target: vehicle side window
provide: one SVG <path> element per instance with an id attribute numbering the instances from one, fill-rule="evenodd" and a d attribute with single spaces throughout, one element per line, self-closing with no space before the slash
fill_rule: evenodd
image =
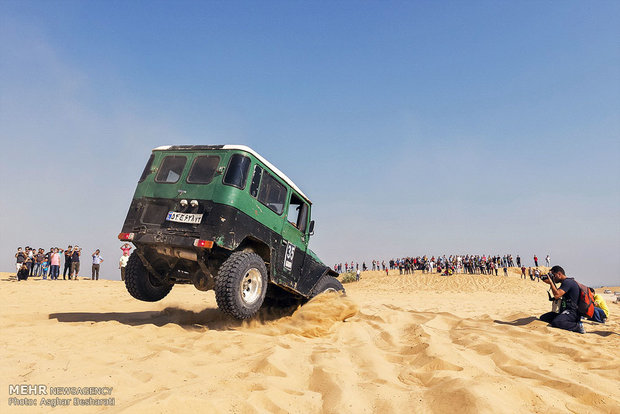
<path id="1" fill-rule="evenodd" d="M 162 162 L 157 175 L 155 179 L 156 182 L 165 183 L 176 183 L 182 175 L 187 159 L 185 156 L 166 156 Z"/>
<path id="2" fill-rule="evenodd" d="M 139 182 L 143 182 L 146 178 L 151 172 L 151 167 L 154 160 L 154 154 L 151 154 L 149 159 L 145 167 L 139 180 Z"/>
<path id="3" fill-rule="evenodd" d="M 258 200 L 279 215 L 281 215 L 283 211 L 287 192 L 286 187 L 277 181 L 272 175 L 265 171 L 262 178 L 258 194 Z"/>
<path id="4" fill-rule="evenodd" d="M 244 190 L 246 184 L 248 172 L 250 164 L 250 159 L 240 154 L 234 154 L 231 158 L 223 181 L 225 185 L 226 184 L 234 186 Z"/>
<path id="5" fill-rule="evenodd" d="M 307 223 L 308 211 L 308 205 L 304 202 L 297 195 L 293 193 L 290 200 L 287 218 L 289 222 L 303 233 L 305 233 Z"/>
<path id="6" fill-rule="evenodd" d="M 255 165 L 254 172 L 251 183 L 249 191 L 251 196 L 252 196 L 256 198 L 257 197 L 260 183 L 263 169 L 258 165 Z"/>
<path id="7" fill-rule="evenodd" d="M 189 183 L 202 184 L 207 184 L 211 182 L 214 176 L 220 160 L 220 156 L 200 156 L 196 157 L 191 168 L 186 181 Z"/>

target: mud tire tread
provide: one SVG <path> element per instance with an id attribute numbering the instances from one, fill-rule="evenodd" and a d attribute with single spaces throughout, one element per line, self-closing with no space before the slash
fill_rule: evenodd
<path id="1" fill-rule="evenodd" d="M 332 276 L 324 275 L 315 286 L 312 291 L 312 298 L 324 292 L 328 289 L 333 289 L 344 294 L 347 294 L 341 282 Z"/>
<path id="2" fill-rule="evenodd" d="M 126 267 L 125 282 L 126 289 L 127 289 L 131 296 L 139 300 L 149 302 L 155 302 L 164 298 L 171 290 L 174 285 L 167 285 L 155 286 L 151 284 L 148 277 L 149 273 L 138 255 L 134 251 L 130 256 Z"/>
<path id="3" fill-rule="evenodd" d="M 248 319 L 254 316 L 261 307 L 264 300 L 267 289 L 267 270 L 263 259 L 255 253 L 245 251 L 233 252 L 228 259 L 221 265 L 216 278 L 214 288 L 216 300 L 219 309 L 237 319 Z M 253 306 L 249 308 L 245 306 L 240 297 L 238 290 L 241 279 L 246 271 L 252 267 L 257 268 L 261 273 L 263 277 L 263 287 L 261 297 Z"/>

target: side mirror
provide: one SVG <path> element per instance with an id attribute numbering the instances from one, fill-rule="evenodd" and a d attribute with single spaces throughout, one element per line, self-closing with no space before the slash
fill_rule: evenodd
<path id="1" fill-rule="evenodd" d="M 309 235 L 313 235 L 314 234 L 314 230 L 315 222 L 313 219 L 310 223 L 309 230 Z"/>

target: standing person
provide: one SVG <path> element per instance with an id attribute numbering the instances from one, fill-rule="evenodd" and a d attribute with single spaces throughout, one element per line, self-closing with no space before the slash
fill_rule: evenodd
<path id="1" fill-rule="evenodd" d="M 356 271 L 356 281 L 359 281 L 360 280 L 360 276 L 361 272 L 360 273 L 359 267 Z"/>
<path id="2" fill-rule="evenodd" d="M 540 271 L 537 267 L 534 271 L 534 277 L 538 280 L 536 281 L 540 282 Z"/>
<path id="3" fill-rule="evenodd" d="M 19 272 L 22 267 L 22 264 L 26 261 L 27 255 L 23 252 L 21 247 L 18 247 L 17 253 L 15 254 L 16 262 L 16 272 Z"/>
<path id="4" fill-rule="evenodd" d="M 25 248 L 25 253 L 26 257 L 24 263 L 26 266 L 28 270 L 28 276 L 30 276 L 32 272 L 32 270 L 34 266 L 33 258 L 31 249 L 28 247 Z"/>
<path id="5" fill-rule="evenodd" d="M 507 266 L 505 264 L 503 268 L 504 276 L 508 276 L 507 270 Z"/>
<path id="6" fill-rule="evenodd" d="M 45 253 L 45 260 L 48 264 L 48 270 L 47 274 L 50 278 L 51 281 L 51 256 L 53 252 L 53 248 L 51 246 L 48 251 L 48 252 Z M 46 276 L 46 274 L 43 275 Z"/>
<path id="7" fill-rule="evenodd" d="M 123 254 L 120 259 L 119 264 L 119 268 L 121 271 L 121 280 L 124 281 L 125 279 L 125 269 L 128 262 L 129 256 L 128 252 L 123 252 Z"/>
<path id="8" fill-rule="evenodd" d="M 42 276 L 43 274 L 43 264 L 45 260 L 45 258 L 44 249 L 40 248 L 39 247 L 38 251 L 35 256 L 35 265 L 34 276 Z"/>
<path id="9" fill-rule="evenodd" d="M 132 246 L 128 243 L 124 243 L 120 248 L 122 251 L 124 256 L 126 252 L 127 254 L 128 257 L 132 248 Z"/>
<path id="10" fill-rule="evenodd" d="M 70 281 L 71 277 L 72 259 L 72 254 L 73 248 L 70 244 L 64 252 L 64 265 L 63 276 L 63 280 L 66 280 L 67 272 Z"/>
<path id="11" fill-rule="evenodd" d="M 100 255 L 100 251 L 98 248 L 92 255 L 92 271 L 91 280 L 97 280 L 99 279 L 99 275 L 100 265 L 104 260 L 103 259 Z"/>
<path id="12" fill-rule="evenodd" d="M 545 259 L 546 261 L 546 266 L 549 267 L 550 265 L 550 255 L 547 255 Z"/>
<path id="13" fill-rule="evenodd" d="M 576 281 L 572 278 L 567 278 L 563 268 L 557 265 L 552 267 L 549 273 L 549 277 L 545 278 L 544 282 L 550 285 L 552 295 L 554 299 L 562 299 L 560 309 L 560 313 L 553 312 L 549 312 L 540 316 L 540 320 L 548 323 L 557 328 L 580 333 L 585 333 L 578 310 L 578 302 L 580 294 L 580 289 Z M 558 289 L 555 285 L 555 283 L 562 283 Z"/>
<path id="14" fill-rule="evenodd" d="M 535 268 L 536 267 L 538 267 L 538 259 L 536 255 L 534 255 Z"/>
<path id="15" fill-rule="evenodd" d="M 42 279 L 45 280 L 47 279 L 47 275 L 49 270 L 49 263 L 46 259 L 42 264 L 41 266 L 42 272 Z"/>
<path id="16" fill-rule="evenodd" d="M 36 249 L 32 249 L 29 255 L 29 256 L 32 255 L 32 265 L 30 269 L 30 277 L 36 277 L 38 272 L 40 268 L 40 263 L 38 260 L 38 252 Z"/>
<path id="17" fill-rule="evenodd" d="M 71 254 L 71 269 L 70 276 L 69 278 L 71 279 L 72 275 L 77 281 L 80 268 L 80 263 L 81 249 L 77 245 L 72 249 Z"/>
<path id="18" fill-rule="evenodd" d="M 516 258 L 517 266 L 517 267 L 521 267 L 521 259 L 519 255 L 518 254 Z"/>
<path id="19" fill-rule="evenodd" d="M 58 248 L 54 248 L 50 257 L 51 268 L 50 272 L 50 276 L 51 280 L 58 280 L 59 273 L 60 267 L 60 255 L 59 250 Z"/>
<path id="20" fill-rule="evenodd" d="M 29 270 L 29 276 L 33 276 L 35 266 L 35 249 L 28 247 L 26 247 L 27 255 L 28 256 L 27 263 L 31 264 L 27 265 Z"/>
<path id="21" fill-rule="evenodd" d="M 523 265 L 523 267 L 521 267 L 521 274 L 523 279 L 526 279 L 526 269 Z"/>

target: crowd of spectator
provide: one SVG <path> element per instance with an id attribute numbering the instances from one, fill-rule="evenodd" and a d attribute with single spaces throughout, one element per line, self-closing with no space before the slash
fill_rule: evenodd
<path id="1" fill-rule="evenodd" d="M 400 274 L 410 274 L 417 270 L 426 273 L 437 273 L 449 275 L 457 273 L 498 275 L 498 270 L 502 269 L 504 275 L 507 275 L 507 269 L 511 267 L 519 267 L 525 279 L 526 268 L 519 254 L 514 259 L 511 254 L 499 255 L 478 255 L 468 254 L 466 255 L 430 256 L 413 256 L 387 260 L 370 260 L 370 268 L 364 260 L 360 266 L 359 262 L 345 262 L 334 265 L 334 270 L 339 273 L 371 270 L 376 271 L 381 271 L 398 270 Z M 529 273 L 532 280 L 540 276 L 540 271 L 534 271 L 530 268 Z M 534 267 L 538 268 L 538 256 L 533 256 Z M 550 266 L 550 255 L 545 257 L 546 265 Z"/>
<path id="2" fill-rule="evenodd" d="M 78 280 L 82 253 L 82 249 L 78 246 L 69 245 L 66 249 L 55 247 L 51 247 L 47 251 L 43 248 L 19 247 L 15 253 L 17 281 L 26 280 L 30 277 L 40 277 L 45 280 L 59 280 L 62 272 L 62 280 Z M 99 249 L 97 249 L 92 253 L 91 280 L 99 280 L 100 265 L 104 260 Z M 119 267 L 124 274 L 123 262 L 126 264 L 131 247 L 127 244 L 120 247 L 124 254 L 119 263 Z M 61 273 L 61 266 L 63 269 Z"/>

